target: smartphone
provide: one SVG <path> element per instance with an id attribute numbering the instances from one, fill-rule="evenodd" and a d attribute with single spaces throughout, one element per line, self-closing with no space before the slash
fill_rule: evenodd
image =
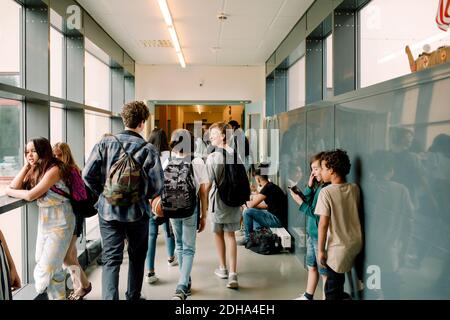
<path id="1" fill-rule="evenodd" d="M 299 190 L 297 186 L 293 186 L 288 188 L 290 189 L 296 194 L 305 202 L 306 202 L 306 198 L 304 194 Z"/>

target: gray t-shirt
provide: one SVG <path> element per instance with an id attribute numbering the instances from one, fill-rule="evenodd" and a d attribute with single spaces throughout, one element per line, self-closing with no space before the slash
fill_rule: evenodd
<path id="1" fill-rule="evenodd" d="M 222 183 L 224 176 L 224 160 L 222 152 L 219 152 L 214 152 L 209 155 L 206 161 L 206 166 L 209 180 L 212 185 L 209 195 L 208 211 L 211 215 L 212 222 L 224 224 L 233 223 L 240 223 L 241 213 L 240 207 L 228 207 L 220 198 L 215 179 L 220 184 Z M 233 150 L 227 146 L 226 150 L 231 153 Z"/>

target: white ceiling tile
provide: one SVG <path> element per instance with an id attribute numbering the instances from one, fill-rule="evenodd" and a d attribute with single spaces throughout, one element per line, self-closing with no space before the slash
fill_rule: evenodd
<path id="1" fill-rule="evenodd" d="M 284 5 L 281 11 L 280 12 L 280 16 L 292 16 L 297 17 L 297 21 L 311 5 L 315 0 L 287 0 Z"/>
<path id="2" fill-rule="evenodd" d="M 270 17 L 275 15 L 285 0 L 225 0 L 225 13 L 238 16 L 257 17 Z"/>
<path id="3" fill-rule="evenodd" d="M 313 0 L 167 0 L 171 11 L 181 46 L 188 64 L 205 65 L 248 65 L 263 64 L 289 32 Z M 177 64 L 178 60 L 173 48 L 145 48 L 138 44 L 138 40 L 169 40 L 170 36 L 161 14 L 156 0 L 79 0 L 79 2 L 110 35 L 116 41 L 138 62 L 144 64 Z M 222 10 L 224 4 L 224 12 L 230 16 L 223 24 L 216 17 Z M 216 53 L 211 50 L 220 44 L 221 50 Z"/>

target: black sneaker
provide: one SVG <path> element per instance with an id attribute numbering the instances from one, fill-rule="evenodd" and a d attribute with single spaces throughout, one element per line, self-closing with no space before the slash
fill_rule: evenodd
<path id="1" fill-rule="evenodd" d="M 188 286 L 186 292 L 186 296 L 191 296 L 192 292 L 191 291 L 191 287 L 192 283 L 191 278 L 190 276 Z"/>
<path id="2" fill-rule="evenodd" d="M 187 298 L 187 294 L 181 289 L 177 289 L 173 296 L 171 300 L 186 300 Z"/>

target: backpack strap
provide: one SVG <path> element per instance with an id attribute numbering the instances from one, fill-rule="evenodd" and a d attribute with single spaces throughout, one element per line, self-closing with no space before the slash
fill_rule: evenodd
<path id="1" fill-rule="evenodd" d="M 113 135 L 113 136 L 119 144 L 121 148 L 124 152 L 125 153 L 131 156 L 133 156 L 144 147 L 148 144 L 147 143 L 146 141 L 142 142 L 144 143 L 132 152 L 130 153 L 126 151 L 123 145 L 119 139 L 118 140 L 117 136 Z"/>
<path id="2" fill-rule="evenodd" d="M 49 189 L 52 190 L 54 192 L 67 198 L 70 200 L 74 200 L 73 199 L 70 194 L 69 194 L 66 192 L 60 189 L 55 186 L 53 186 Z"/>

